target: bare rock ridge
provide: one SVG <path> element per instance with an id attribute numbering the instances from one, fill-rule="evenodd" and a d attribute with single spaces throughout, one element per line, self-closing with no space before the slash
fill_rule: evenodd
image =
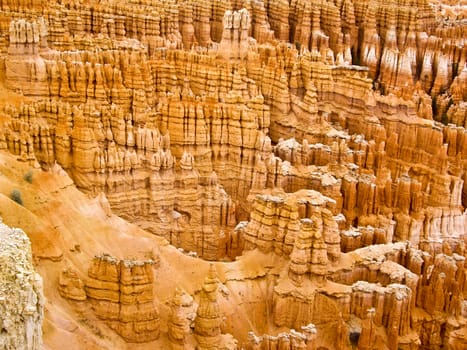
<path id="1" fill-rule="evenodd" d="M 42 348 L 42 324 L 44 316 L 44 299 L 41 276 L 35 272 L 32 261 L 32 255 L 30 242 L 27 236 L 21 229 L 11 228 L 0 222 L 0 263 L 1 267 L 0 278 L 0 348 L 5 349 L 17 349 L 38 350 Z"/>
<path id="2" fill-rule="evenodd" d="M 77 348 L 121 348 L 142 346 L 177 349 L 375 349 L 464 349 L 467 345 L 467 249 L 467 131 L 467 11 L 465 2 L 414 0 L 254 1 L 182 0 L 30 1 L 0 0 L 0 92 L 6 96 L 0 102 L 0 190 L 1 214 L 30 234 L 35 262 L 45 276 L 45 294 L 50 300 L 44 333 L 46 347 L 55 348 L 65 333 Z M 33 304 L 38 313 L 28 312 L 24 344 L 29 349 L 40 345 L 41 306 L 40 283 L 34 280 L 25 302 Z M 38 231 L 60 256 L 52 259 L 40 251 Z M 19 321 L 13 315 L 2 327 L 0 341 L 13 342 L 8 326 Z M 8 191 L 15 184 L 21 184 L 25 200 L 15 200 Z M 14 332 L 14 342 L 23 341 L 22 327 Z M 19 173 L 31 167 L 39 180 Z"/>

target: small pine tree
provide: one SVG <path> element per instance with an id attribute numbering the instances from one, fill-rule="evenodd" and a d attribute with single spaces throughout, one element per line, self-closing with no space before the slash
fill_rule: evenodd
<path id="1" fill-rule="evenodd" d="M 432 113 L 434 119 L 437 116 L 438 112 L 438 107 L 436 97 L 433 97 L 432 100 Z"/>
<path id="2" fill-rule="evenodd" d="M 454 102 L 452 98 L 453 97 L 451 97 L 448 102 L 447 106 L 446 107 L 446 111 L 448 111 L 451 106 L 452 106 Z"/>
<path id="3" fill-rule="evenodd" d="M 449 121 L 449 119 L 447 115 L 447 113 L 443 113 L 441 117 L 441 123 L 445 125 L 448 125 Z"/>
<path id="4" fill-rule="evenodd" d="M 15 189 L 11 192 L 10 197 L 11 199 L 17 203 L 21 205 L 23 205 L 23 201 L 22 199 L 21 192 L 17 189 Z"/>
<path id="5" fill-rule="evenodd" d="M 384 95 L 382 96 L 386 95 L 386 89 L 385 85 L 381 85 L 380 89 L 381 95 Z"/>
<path id="6" fill-rule="evenodd" d="M 31 170 L 28 171 L 28 172 L 24 174 L 23 178 L 26 182 L 31 183 L 32 183 L 33 178 L 33 174 Z"/>
<path id="7" fill-rule="evenodd" d="M 357 346 L 359 338 L 360 338 L 360 333 L 358 332 L 350 332 L 349 335 L 349 339 L 353 347 Z"/>

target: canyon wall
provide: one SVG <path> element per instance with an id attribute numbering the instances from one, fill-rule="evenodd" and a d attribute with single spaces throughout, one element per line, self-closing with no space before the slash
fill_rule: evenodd
<path id="1" fill-rule="evenodd" d="M 371 1 L 350 0 L 322 1 L 153 1 L 7 1 L 0 1 L 0 77 L 6 98 L 0 107 L 0 147 L 28 166 L 50 172 L 58 167 L 65 171 L 79 190 L 104 203 L 109 218 L 115 214 L 179 248 L 178 256 L 225 262 L 214 265 L 197 291 L 170 290 L 170 304 L 154 303 L 162 292 L 152 274 L 159 269 L 159 262 L 96 251 L 84 261 L 85 273 L 62 267 L 57 287 L 63 299 L 92 308 L 93 315 L 129 342 L 165 342 L 165 335 L 172 348 L 255 348 L 305 349 L 372 348 L 372 343 L 385 344 L 386 349 L 462 348 L 465 337 L 466 179 L 467 62 L 465 4 L 431 3 L 425 0 Z M 238 326 L 232 315 L 226 316 L 229 295 L 238 294 L 242 304 L 265 311 L 255 322 L 256 326 Z M 269 257 L 275 264 L 264 263 L 254 275 L 247 266 L 230 280 L 225 276 L 256 254 Z M 257 288 L 267 281 L 266 301 L 258 301 Z M 248 322 L 254 317 L 249 309 L 243 312 Z M 238 345 L 228 334 L 244 343 Z"/>

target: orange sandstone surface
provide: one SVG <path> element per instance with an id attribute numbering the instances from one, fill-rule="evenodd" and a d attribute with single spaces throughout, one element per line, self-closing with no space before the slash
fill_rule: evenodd
<path id="1" fill-rule="evenodd" d="M 73 0 L 0 0 L 0 207 L 2 251 L 0 255 L 0 349 L 159 349 L 364 350 L 467 349 L 467 212 L 467 3 L 463 1 L 389 0 L 195 0 Z"/>

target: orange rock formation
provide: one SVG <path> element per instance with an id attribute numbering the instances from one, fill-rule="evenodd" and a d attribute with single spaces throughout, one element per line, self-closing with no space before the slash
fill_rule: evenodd
<path id="1" fill-rule="evenodd" d="M 22 228 L 31 240 L 35 268 L 44 279 L 45 313 L 31 329 L 43 329 L 43 344 L 49 349 L 59 348 L 67 338 L 71 348 L 252 349 L 376 349 L 464 349 L 467 345 L 466 274 L 467 208 L 467 48 L 466 3 L 421 0 L 257 1 L 180 0 L 32 1 L 0 0 L 0 216 L 7 225 Z M 0 315 L 0 329 L 7 323 Z"/>

